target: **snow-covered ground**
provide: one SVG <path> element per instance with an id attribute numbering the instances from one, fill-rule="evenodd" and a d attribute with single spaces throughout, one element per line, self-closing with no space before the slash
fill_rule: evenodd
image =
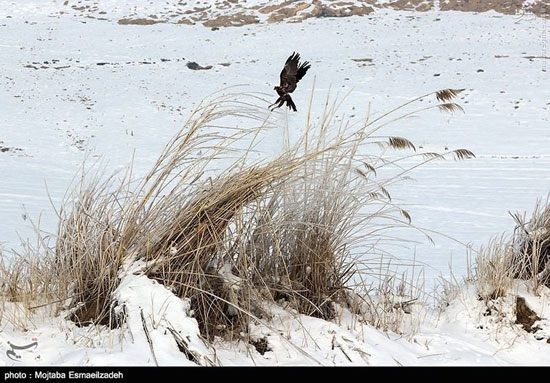
<path id="1" fill-rule="evenodd" d="M 84 158 L 106 160 L 112 169 L 128 164 L 135 149 L 137 175 L 147 170 L 163 146 L 183 122 L 190 111 L 204 97 L 227 86 L 248 84 L 238 89 L 271 93 L 284 59 L 295 49 L 313 65 L 294 97 L 300 111 L 296 114 L 276 112 L 298 129 L 302 127 L 314 78 L 316 98 L 323 100 L 330 87 L 333 96 L 354 90 L 340 112 L 363 117 L 369 102 L 373 114 L 384 112 L 418 95 L 444 88 L 467 88 L 459 101 L 467 113 L 451 116 L 433 112 L 388 126 L 386 133 L 406 137 L 425 150 L 440 151 L 464 147 L 473 150 L 478 159 L 464 162 L 434 162 L 411 173 L 415 180 L 392 187 L 393 198 L 409 209 L 416 225 L 443 233 L 463 243 L 483 244 L 493 235 L 511 229 L 514 224 L 507 211 L 527 211 L 550 190 L 550 106 L 550 88 L 542 36 L 549 23 L 548 19 L 505 16 L 492 12 L 478 14 L 450 12 L 400 13 L 385 10 L 366 17 L 309 19 L 301 23 L 265 24 L 215 30 L 199 25 L 121 25 L 106 21 L 40 13 L 32 8 L 6 7 L 0 25 L 0 62 L 1 147 L 13 148 L 0 154 L 0 215 L 0 242 L 7 248 L 20 248 L 18 235 L 25 238 L 33 235 L 28 217 L 36 221 L 42 213 L 41 229 L 53 232 L 57 223 L 47 194 L 57 206 Z M 397 255 L 402 258 L 413 258 L 430 266 L 426 269 L 427 285 L 440 273 L 446 273 L 452 256 L 455 274 L 464 274 L 465 248 L 457 242 L 435 235 L 435 247 L 419 235 L 416 239 L 422 243 Z M 268 154 L 277 153 L 280 134 L 263 137 Z M 210 70 L 194 71 L 184 66 L 189 60 L 214 67 Z M 312 114 L 318 115 L 323 103 L 318 101 Z"/>
<path id="2" fill-rule="evenodd" d="M 276 118 L 287 119 L 298 135 L 302 128 L 313 83 L 315 99 L 323 101 L 329 90 L 334 97 L 352 91 L 338 114 L 363 118 L 370 102 L 373 115 L 382 113 L 414 97 L 443 88 L 466 88 L 459 101 L 466 114 L 448 115 L 433 111 L 388 126 L 385 133 L 408 138 L 428 152 L 468 147 L 478 158 L 461 162 L 437 161 L 411 172 L 414 180 L 394 185 L 390 190 L 395 201 L 410 211 L 414 224 L 445 235 L 433 234 L 435 245 L 410 230 L 405 233 L 417 242 L 395 256 L 424 263 L 427 289 L 441 273 L 447 276 L 451 261 L 455 277 L 466 273 L 466 249 L 461 243 L 485 244 L 491 236 L 514 228 L 509 212 L 532 210 L 536 200 L 550 192 L 550 65 L 547 39 L 550 34 L 550 20 L 529 15 L 505 15 L 492 11 L 480 14 L 432 11 L 417 13 L 381 8 L 367 15 L 344 18 L 308 18 L 299 23 L 262 23 L 220 29 L 169 22 L 148 25 L 120 24 L 119 19 L 145 17 L 166 8 L 153 2 L 99 1 L 98 9 L 78 10 L 77 2 L 0 1 L 0 219 L 0 242 L 4 248 L 21 249 L 20 239 L 35 238 L 29 220 L 40 221 L 41 230 L 54 233 L 58 220 L 49 201 L 58 206 L 84 159 L 106 161 L 109 171 L 128 165 L 135 150 L 135 174 L 144 174 L 196 104 L 206 96 L 227 86 L 242 85 L 239 90 L 266 93 L 268 102 L 275 101 L 274 87 L 284 60 L 295 50 L 313 65 L 293 96 L 299 113 L 276 112 Z M 376 330 L 363 328 L 366 340 L 356 347 L 347 341 L 350 330 L 335 329 L 336 346 L 321 356 L 304 334 L 297 342 L 305 342 L 316 360 L 346 363 L 346 349 L 353 363 L 390 364 L 456 363 L 463 364 L 548 363 L 548 359 L 522 356 L 522 347 L 501 351 L 502 344 L 488 342 L 466 319 L 453 323 L 453 311 L 447 314 L 452 327 L 447 335 L 439 326 L 436 336 L 425 330 L 417 345 L 404 339 L 391 342 Z M 74 344 L 73 355 L 42 351 L 36 363 L 152 363 L 124 351 L 117 360 L 105 351 L 91 351 Z M 264 135 L 258 158 L 276 154 L 282 144 L 280 131 Z M 53 323 L 36 334 L 43 350 L 65 338 Z M 290 352 L 283 360 L 261 359 L 263 363 L 306 362 Z M 213 66 L 210 70 L 192 71 L 185 66 L 190 61 Z M 226 363 L 245 363 L 229 351 L 218 357 Z M 533 349 L 546 346 L 528 336 L 519 343 Z M 307 318 L 320 330 L 330 333 L 333 325 Z M 22 340 L 12 333 L 0 333 L 0 342 Z M 313 115 L 320 115 L 323 102 L 313 105 Z M 469 343 L 456 338 L 463 328 Z M 181 363 L 167 358 L 163 363 Z"/>
<path id="3" fill-rule="evenodd" d="M 104 327 L 89 326 L 80 328 L 60 317 L 46 319 L 38 313 L 33 317 L 22 319 L 22 315 L 12 315 L 18 311 L 8 304 L 0 333 L 0 366 L 38 365 L 103 366 L 138 365 L 156 366 L 177 365 L 183 366 L 282 365 L 384 365 L 388 366 L 415 365 L 549 365 L 550 321 L 546 320 L 550 312 L 550 290 L 544 287 L 536 297 L 524 283 L 517 283 L 508 296 L 487 302 L 478 299 L 475 286 L 468 285 L 452 293 L 444 311 L 431 310 L 415 305 L 405 321 L 407 329 L 418 327 L 413 335 L 399 335 L 389 332 L 383 332 L 361 322 L 358 316 L 342 309 L 336 323 L 302 315 L 278 306 L 269 306 L 270 318 L 259 319 L 251 324 L 249 330 L 250 342 L 217 340 L 208 345 L 200 336 L 197 323 L 190 315 L 189 305 L 175 296 L 162 285 L 143 276 L 129 274 L 121 283 L 115 294 L 120 304 L 125 306 L 127 322 L 119 329 L 111 330 Z M 513 311 L 515 296 L 519 294 L 543 319 L 534 322 L 535 332 L 530 333 L 523 330 Z M 11 323 L 24 323 L 29 327 L 27 332 L 14 331 Z M 32 346 L 22 351 L 10 346 Z"/>

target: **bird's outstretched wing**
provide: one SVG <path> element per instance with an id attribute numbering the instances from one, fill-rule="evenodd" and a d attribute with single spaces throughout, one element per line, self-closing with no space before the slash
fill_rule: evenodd
<path id="1" fill-rule="evenodd" d="M 300 81 L 310 68 L 311 66 L 308 61 L 307 61 L 299 65 L 297 70 L 296 81 L 297 84 Z"/>
<path id="2" fill-rule="evenodd" d="M 293 54 L 287 59 L 284 67 L 280 75 L 280 87 L 285 88 L 288 93 L 293 92 L 296 88 L 296 86 L 298 79 L 297 77 L 299 72 L 298 68 L 298 64 L 301 56 L 297 53 L 293 52 Z M 305 72 L 301 75 L 305 74 Z"/>

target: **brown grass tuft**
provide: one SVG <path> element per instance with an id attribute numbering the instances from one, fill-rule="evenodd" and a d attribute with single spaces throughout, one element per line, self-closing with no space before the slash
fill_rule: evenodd
<path id="1" fill-rule="evenodd" d="M 539 285 L 550 286 L 550 207 L 548 198 L 545 203 L 538 201 L 533 212 L 531 219 L 527 222 L 525 216 L 517 213 L 513 216 L 517 223 L 514 233 L 510 238 L 501 237 L 497 240 L 492 240 L 486 248 L 481 248 L 476 258 L 476 271 L 474 279 L 477 285 L 480 296 L 484 299 L 489 300 L 504 296 L 510 291 L 513 285 L 514 279 L 522 279 L 530 282 L 536 294 Z"/>
<path id="2" fill-rule="evenodd" d="M 514 265 L 513 261 L 515 253 L 514 247 L 503 237 L 492 240 L 487 247 L 480 249 L 476 257 L 476 266 L 474 278 L 476 282 L 479 296 L 485 300 L 491 300 L 505 296 L 512 286 L 514 277 L 518 265 Z"/>
<path id="3" fill-rule="evenodd" d="M 550 204 L 548 198 L 545 203 L 538 201 L 533 212 L 530 220 L 526 221 L 524 216 L 517 214 L 514 216 L 517 223 L 514 240 L 517 251 L 512 263 L 518 266 L 514 276 L 523 279 L 528 279 L 533 281 L 535 285 L 535 290 L 541 284 L 550 287 Z"/>

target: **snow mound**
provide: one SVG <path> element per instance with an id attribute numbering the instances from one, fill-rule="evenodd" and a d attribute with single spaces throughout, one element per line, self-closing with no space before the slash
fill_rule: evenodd
<path id="1" fill-rule="evenodd" d="M 550 361 L 550 289 L 541 286 L 535 295 L 532 288 L 524 282 L 516 281 L 515 286 L 506 296 L 491 300 L 480 299 L 474 284 L 466 284 L 456 289 L 441 311 L 427 310 L 417 332 L 400 335 L 379 330 L 365 323 L 356 315 L 340 307 L 336 323 L 302 315 L 280 305 L 265 303 L 269 316 L 252 321 L 246 334 L 239 341 L 217 338 L 210 345 L 202 339 L 188 302 L 177 297 L 165 287 L 141 274 L 137 264 L 126 272 L 116 293 L 116 310 L 123 313 L 125 319 L 119 328 L 109 329 L 103 326 L 78 327 L 59 316 L 55 318 L 45 318 L 36 313 L 28 322 L 28 332 L 17 331 L 4 314 L 0 323 L 0 349 L 9 350 L 12 344 L 20 346 L 36 342 L 35 346 L 15 352 L 18 357 L 4 351 L 0 355 L 0 366 L 35 365 L 203 365 L 462 365 L 548 365 Z M 537 316 L 529 332 L 518 320 L 517 308 L 518 296 Z"/>
<path id="2" fill-rule="evenodd" d="M 189 364 L 212 365 L 215 357 L 213 352 L 203 341 L 200 335 L 197 321 L 191 317 L 189 301 L 180 299 L 164 286 L 140 273 L 139 269 L 143 265 L 139 263 L 131 268 L 122 279 L 114 294 L 114 300 L 117 304 L 114 311 L 123 317 L 124 324 L 120 331 L 127 332 L 132 338 L 132 343 L 143 351 L 147 346 L 150 351 L 150 357 L 146 362 L 167 365 Z"/>

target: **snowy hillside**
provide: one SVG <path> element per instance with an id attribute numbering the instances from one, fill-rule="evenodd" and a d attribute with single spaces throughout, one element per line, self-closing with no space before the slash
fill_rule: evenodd
<path id="1" fill-rule="evenodd" d="M 279 129 L 260 133 L 251 160 L 276 158 L 288 140 L 297 140 L 303 133 L 312 94 L 311 116 L 319 121 L 327 96 L 344 99 L 335 117 L 360 121 L 369 111 L 374 118 L 416 97 L 442 89 L 465 89 L 456 100 L 466 113 L 443 114 L 434 109 L 387 125 L 383 133 L 412 140 L 418 150 L 438 153 L 467 147 L 477 158 L 464 161 L 433 161 L 407 174 L 412 178 L 388 187 L 394 202 L 408 211 L 414 224 L 424 231 L 396 229 L 395 236 L 407 239 L 408 244 L 384 248 L 397 259 L 392 265 L 419 265 L 426 303 L 415 300 L 410 307 L 389 305 L 402 331 L 387 333 L 360 319 L 349 307 L 338 307 L 338 320 L 332 322 L 299 314 L 279 303 L 266 303 L 266 315 L 249 326 L 249 344 L 218 339 L 212 344 L 204 340 L 188 302 L 152 278 L 133 272 L 122 273 L 115 300 L 128 311 L 125 325 L 113 330 L 99 326 L 79 327 L 62 316 L 52 317 L 40 308 L 27 315 L 16 302 L 0 305 L 0 366 L 18 364 L 5 353 L 9 344 L 26 344 L 37 338 L 38 346 L 21 354 L 21 363 L 44 365 L 127 365 L 357 364 L 380 365 L 456 364 L 460 365 L 549 364 L 549 293 L 545 286 L 535 294 L 528 282 L 517 282 L 504 296 L 481 300 L 472 281 L 445 291 L 445 307 L 433 307 L 438 276 L 460 280 L 468 274 L 468 244 L 476 249 L 501 232 L 511 232 L 516 224 L 509 213 L 531 211 L 536 201 L 550 192 L 550 56 L 547 39 L 550 34 L 550 21 L 544 0 L 493 1 L 431 0 L 270 1 L 214 0 L 197 1 L 97 0 L 0 1 L 0 228 L 0 250 L 7 261 L 27 243 L 38 247 L 34 224 L 54 243 L 60 205 L 70 185 L 78 184 L 78 170 L 99 160 L 107 175 L 132 163 L 134 176 L 143 178 L 171 137 L 179 130 L 200 101 L 216 92 L 253 92 L 259 99 L 250 99 L 266 112 L 261 116 L 292 127 L 288 137 Z M 313 66 L 292 96 L 298 108 L 297 114 L 281 109 L 269 114 L 267 106 L 277 98 L 273 89 L 284 61 L 295 50 Z M 517 296 L 523 297 L 539 318 L 525 330 L 517 320 Z M 405 159 L 403 166 L 416 166 L 418 159 Z M 187 65 L 194 62 L 205 69 L 195 71 Z M 427 98 L 422 106 L 435 105 Z"/>
<path id="2" fill-rule="evenodd" d="M 344 1 L 328 0 L 277 0 L 273 1 L 261 0 L 214 0 L 192 1 L 166 1 L 160 2 L 144 0 L 123 1 L 109 0 L 53 0 L 38 3 L 34 1 L 25 0 L 18 2 L 3 1 L 2 11 L 7 15 L 25 14 L 29 12 L 54 17 L 76 17 L 81 19 L 110 21 L 125 25 L 150 25 L 160 23 L 183 24 L 202 24 L 207 27 L 218 27 L 239 26 L 262 23 L 299 22 L 310 18 L 339 17 L 374 15 L 380 11 L 387 10 L 427 12 L 431 11 L 496 12 L 509 15 L 520 15 L 528 12 L 542 17 L 547 11 L 544 6 L 544 0 L 518 0 L 514 1 L 498 0 L 490 1 L 438 0 L 348 0 Z"/>

